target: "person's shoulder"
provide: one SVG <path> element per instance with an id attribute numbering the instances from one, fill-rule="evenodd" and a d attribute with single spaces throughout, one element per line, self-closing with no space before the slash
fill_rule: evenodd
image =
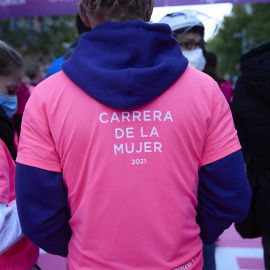
<path id="1" fill-rule="evenodd" d="M 194 76 L 195 79 L 202 79 L 208 81 L 214 81 L 214 79 L 210 76 L 204 72 L 197 69 L 193 67 L 189 66 L 187 67 L 185 72 L 187 76 Z"/>
<path id="2" fill-rule="evenodd" d="M 185 71 L 180 78 L 182 79 L 180 81 L 184 82 L 189 85 L 194 87 L 194 86 L 198 89 L 209 89 L 206 91 L 210 92 L 212 88 L 214 90 L 217 86 L 217 84 L 215 80 L 210 76 L 205 73 L 194 68 L 190 66 L 188 66 Z"/>
<path id="3" fill-rule="evenodd" d="M 197 107 L 207 106 L 211 107 L 216 101 L 221 93 L 221 92 L 216 81 L 206 74 L 192 67 L 188 66 L 185 71 L 177 81 L 172 85 L 171 90 L 174 91 L 174 95 L 181 98 L 185 95 L 185 99 L 189 99 L 193 104 L 193 106 L 199 106 Z"/>
<path id="4" fill-rule="evenodd" d="M 47 88 L 51 85 L 52 86 L 57 85 L 59 86 L 63 84 L 66 80 L 69 81 L 69 79 L 62 70 L 61 70 L 48 77 L 39 83 L 35 88 L 38 89 L 42 89 Z"/>
<path id="5" fill-rule="evenodd" d="M 77 87 L 63 71 L 62 70 L 45 79 L 36 86 L 31 96 L 34 95 L 37 99 L 41 101 L 42 100 L 48 102 L 54 102 L 60 98 L 63 98 L 67 92 L 67 89 L 73 89 L 73 87 Z"/>

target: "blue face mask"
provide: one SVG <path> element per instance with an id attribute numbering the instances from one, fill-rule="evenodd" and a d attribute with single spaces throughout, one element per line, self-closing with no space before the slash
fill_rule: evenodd
<path id="1" fill-rule="evenodd" d="M 10 119 L 13 117 L 17 110 L 17 96 L 15 95 L 10 95 L 0 94 L 0 105 L 1 107 L 5 112 Z"/>

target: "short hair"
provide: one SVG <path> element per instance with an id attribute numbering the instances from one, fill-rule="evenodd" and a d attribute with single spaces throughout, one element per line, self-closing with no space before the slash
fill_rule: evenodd
<path id="1" fill-rule="evenodd" d="M 40 65 L 36 62 L 33 62 L 29 63 L 27 66 L 26 64 L 25 71 L 26 72 L 24 72 L 26 76 L 30 78 L 31 80 L 34 79 L 38 72 L 40 72 Z"/>
<path id="2" fill-rule="evenodd" d="M 86 9 L 91 9 L 97 11 L 103 10 L 103 8 L 106 8 L 106 11 L 104 17 L 106 21 L 114 21 L 116 22 L 128 20 L 134 20 L 143 17 L 146 5 L 149 1 L 150 0 L 82 0 L 83 4 Z"/>
<path id="3" fill-rule="evenodd" d="M 0 40 L 0 75 L 4 75 L 5 76 L 11 74 L 14 69 L 23 68 L 23 60 L 20 54 L 14 49 L 6 43 L 4 41 Z"/>

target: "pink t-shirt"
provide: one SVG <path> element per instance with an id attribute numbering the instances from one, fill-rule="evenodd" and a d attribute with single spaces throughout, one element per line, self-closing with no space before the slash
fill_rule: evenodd
<path id="1" fill-rule="evenodd" d="M 218 86 L 211 78 L 189 66 L 184 73 L 174 85 L 153 101 L 133 110 L 122 111 L 105 106 L 89 96 L 71 81 L 62 71 L 44 81 L 38 85 L 30 98 L 25 111 L 17 162 L 27 165 L 51 171 L 62 172 L 63 180 L 68 191 L 68 201 L 72 216 L 70 222 L 73 233 L 69 245 L 68 264 L 70 270 L 103 269 L 186 269 L 197 270 L 202 269 L 202 242 L 199 236 L 200 229 L 196 221 L 198 174 L 200 167 L 222 158 L 240 149 L 239 143 L 228 105 Z"/>
<path id="2" fill-rule="evenodd" d="M 30 270 L 37 260 L 39 253 L 39 248 L 35 246 L 31 243 L 29 239 L 24 237 L 4 253 L 0 255 L 0 270 Z M 7 204 L 15 199 L 15 163 L 12 158 L 7 147 L 4 142 L 0 138 L 0 202 Z"/>

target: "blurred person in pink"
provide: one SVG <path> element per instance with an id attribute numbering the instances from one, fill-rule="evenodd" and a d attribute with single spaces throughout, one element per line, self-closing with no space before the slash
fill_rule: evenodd
<path id="1" fill-rule="evenodd" d="M 16 91 L 21 82 L 23 63 L 21 56 L 11 47 L 2 41 L 0 41 L 0 122 L 0 255 L 0 270 L 30 270 L 35 264 L 39 255 L 39 249 L 30 242 L 30 240 L 24 237 L 21 230 L 17 210 L 15 196 L 15 165 L 16 151 L 14 145 L 13 127 L 10 120 L 17 111 L 17 100 Z"/>
<path id="2" fill-rule="evenodd" d="M 180 269 L 201 270 L 203 266 L 202 242 L 210 244 L 235 221 L 243 219 L 247 214 L 251 191 L 246 177 L 241 149 L 228 105 L 216 82 L 204 73 L 189 66 L 168 24 L 149 24 L 154 5 L 154 0 L 84 0 L 78 3 L 79 14 L 83 22 L 93 29 L 83 36 L 70 58 L 63 63 L 63 70 L 42 81 L 29 98 L 24 114 L 16 167 L 16 192 L 19 215 L 23 233 L 36 244 L 49 253 L 66 256 L 69 270 L 108 269 L 112 270 L 127 269 Z"/>

